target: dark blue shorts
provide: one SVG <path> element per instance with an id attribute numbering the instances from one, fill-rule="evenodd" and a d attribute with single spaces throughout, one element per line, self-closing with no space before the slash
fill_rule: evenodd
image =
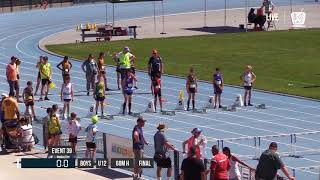
<path id="1" fill-rule="evenodd" d="M 131 90 L 126 90 L 124 91 L 126 95 L 132 95 L 133 93 L 133 91 Z"/>

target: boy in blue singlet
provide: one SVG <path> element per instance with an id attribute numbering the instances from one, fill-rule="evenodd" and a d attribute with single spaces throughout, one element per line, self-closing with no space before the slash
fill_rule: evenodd
<path id="1" fill-rule="evenodd" d="M 134 81 L 137 81 L 137 79 L 131 71 L 132 70 L 128 70 L 126 75 L 122 83 L 122 87 L 125 87 L 123 88 L 124 102 L 122 107 L 123 113 L 123 115 L 125 115 L 126 109 L 127 103 L 128 105 L 128 110 L 129 110 L 128 114 L 132 115 L 131 108 L 132 96 L 134 89 Z"/>

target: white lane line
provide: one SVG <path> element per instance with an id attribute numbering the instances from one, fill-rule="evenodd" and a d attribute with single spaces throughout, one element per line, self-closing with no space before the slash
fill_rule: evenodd
<path id="1" fill-rule="evenodd" d="M 164 119 L 181 123 L 199 127 L 208 129 L 215 130 L 227 133 L 246 137 L 246 135 L 229 131 L 224 130 L 210 127 L 201 125 L 194 124 L 172 119 L 170 118 L 159 117 L 154 115 L 149 114 L 145 114 L 146 116 L 150 116 L 156 118 Z M 194 115 L 190 115 L 185 113 L 181 113 L 189 116 L 198 117 L 198 118 L 210 120 L 211 121 L 222 122 L 233 125 L 240 126 L 247 128 L 251 128 L 251 129 L 267 131 L 279 134 L 281 133 L 277 132 L 266 130 L 259 128 L 249 127 L 251 126 L 239 125 L 239 124 L 222 121 L 212 119 L 204 117 Z M 115 98 L 108 97 L 108 99 L 110 99 L 121 102 L 123 101 Z M 303 148 L 305 149 L 312 150 L 312 149 L 295 145 L 295 147 Z M 145 107 L 145 105 L 137 103 L 132 103 L 135 104 Z M 285 143 L 281 143 L 279 144 L 284 144 L 288 146 L 292 145 L 290 144 Z M 270 140 L 262 138 L 266 141 L 272 142 Z M 121 109 L 110 105 L 109 106 L 109 107 L 113 107 L 119 109 Z M 24 74 L 27 75 L 35 77 L 34 75 Z M 309 139 L 307 140 L 314 141 L 314 139 L 313 139 Z M 306 139 L 308 138 L 304 138 L 300 137 L 302 139 Z M 6 77 L 4 76 L 0 76 L 1 77 Z M 57 80 L 60 82 L 63 82 L 61 81 Z M 216 139 L 213 140 L 216 141 Z M 84 85 L 79 85 L 82 86 Z"/>
<path id="2" fill-rule="evenodd" d="M 267 113 L 260 111 L 246 110 L 244 111 L 259 113 L 261 114 L 273 116 L 288 119 L 298 121 L 310 123 L 319 125 L 320 123 L 312 121 L 302 120 L 303 119 L 294 118 L 278 115 L 276 115 L 271 113 Z M 259 120 L 259 122 L 268 123 L 276 125 L 279 125 L 294 128 L 306 131 L 310 131 L 304 128 L 301 128 L 294 126 L 285 125 L 280 123 L 275 122 L 267 121 L 260 119 L 256 119 L 243 116 L 237 116 L 239 117 L 254 120 Z M 72 76 L 73 78 L 78 79 L 84 81 L 84 79 L 76 76 Z M 21 69 L 25 69 L 30 70 L 32 69 L 25 67 L 21 67 Z M 52 74 L 57 75 L 61 76 L 62 75 L 58 73 L 54 73 Z M 176 89 L 168 88 L 164 88 L 167 89 L 174 90 Z M 176 97 L 168 94 L 167 96 L 174 97 Z M 221 114 L 228 114 L 230 113 L 225 113 L 221 112 Z M 205 101 L 200 101 L 199 99 L 199 102 L 203 102 L 208 103 Z M 115 79 L 117 78 L 112 78 L 108 77 L 111 79 Z M 145 84 L 141 82 L 138 84 Z M 4 64 L 6 63 L 1 63 L 0 61 L 0 64 Z M 27 74 L 25 75 L 29 75 L 31 74 Z M 148 84 L 146 84 L 146 85 L 150 85 Z M 232 115 L 231 113 L 230 115 Z M 234 116 L 236 116 L 235 114 Z"/>
<path id="3" fill-rule="evenodd" d="M 267 99 L 269 101 L 276 101 L 280 103 L 285 103 L 282 101 L 270 99 Z M 305 105 L 294 103 L 287 103 L 286 101 L 286 104 L 293 104 L 303 106 L 307 106 Z M 266 101 L 266 98 L 261 97 L 257 96 L 255 96 L 255 98 L 260 99 L 265 99 Z M 23 52 L 23 54 L 24 54 L 31 57 L 36 58 L 38 58 L 31 55 L 27 54 Z M 320 109 L 320 106 L 319 108 L 314 106 L 309 106 L 307 107 Z M 131 19 L 128 20 L 131 20 L 142 19 L 140 18 L 135 18 Z M 31 33 L 30 37 L 33 36 Z M 198 93 L 200 94 L 198 95 L 204 95 L 202 94 Z M 212 11 L 216 11 L 218 10 L 214 10 Z M 16 47 L 18 46 L 16 43 Z M 209 88 L 205 88 L 203 89 L 207 89 Z M 147 17 L 142 17 L 145 18 Z M 180 14 L 179 12 L 178 14 Z M 173 13 L 172 15 L 174 15 Z"/>
<path id="4" fill-rule="evenodd" d="M 320 124 L 320 123 L 315 122 L 313 121 L 309 121 L 296 118 L 288 117 L 286 116 L 276 115 L 272 113 L 266 113 L 258 111 L 255 111 L 255 112 L 264 114 L 272 116 L 280 117 L 282 118 L 294 120 L 310 123 L 316 124 Z M 163 89 L 167 89 L 175 91 L 179 91 L 178 90 L 171 88 L 165 88 Z M 316 117 L 320 116 L 320 115 L 313 114 L 307 113 L 314 116 L 318 116 Z M 75 76 L 72 77 L 76 77 L 74 78 L 79 79 L 84 80 L 81 78 L 79 78 Z M 231 100 L 233 99 L 226 98 L 222 98 L 227 100 Z M 168 95 L 167 96 L 175 97 L 176 96 Z M 199 99 L 199 102 L 207 102 L 205 101 L 200 101 Z M 108 77 L 111 79 L 115 79 L 116 78 L 112 78 Z M 143 83 L 139 82 L 141 83 L 139 84 L 145 84 Z M 24 69 L 28 69 L 30 68 L 26 68 Z M 53 73 L 56 74 L 58 73 Z M 301 111 L 296 111 L 299 112 Z M 5 64 L 4 62 L 3 64 Z M 21 68 L 23 68 L 22 66 Z M 76 70 L 75 72 L 77 72 Z M 207 94 L 206 96 L 208 96 Z M 283 107 L 282 109 L 284 109 Z"/>

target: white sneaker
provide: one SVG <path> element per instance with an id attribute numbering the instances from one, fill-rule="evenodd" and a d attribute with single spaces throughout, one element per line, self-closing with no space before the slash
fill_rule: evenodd
<path id="1" fill-rule="evenodd" d="M 62 118 L 62 120 L 67 120 L 67 116 L 65 115 L 63 115 Z"/>

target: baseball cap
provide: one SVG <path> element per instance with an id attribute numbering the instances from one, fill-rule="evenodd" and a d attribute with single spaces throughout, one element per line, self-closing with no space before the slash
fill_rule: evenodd
<path id="1" fill-rule="evenodd" d="M 72 112 L 71 114 L 71 118 L 75 118 L 76 117 L 76 113 Z"/>
<path id="2" fill-rule="evenodd" d="M 159 123 L 157 127 L 158 130 L 161 131 L 165 130 L 167 127 L 164 123 Z"/>
<path id="3" fill-rule="evenodd" d="M 123 48 L 125 49 L 124 50 L 128 51 L 129 52 L 130 52 L 130 48 L 127 46 Z"/>
<path id="4" fill-rule="evenodd" d="M 251 65 L 247 65 L 246 68 L 252 70 L 252 66 Z"/>
<path id="5" fill-rule="evenodd" d="M 98 122 L 98 117 L 99 116 L 95 115 L 93 116 L 92 117 L 92 123 L 95 124 Z"/>
<path id="6" fill-rule="evenodd" d="M 146 122 L 146 121 L 141 115 L 137 120 L 137 122 Z"/>
<path id="7" fill-rule="evenodd" d="M 278 147 L 277 143 L 275 142 L 271 142 L 269 146 L 269 147 L 276 148 Z"/>
<path id="8" fill-rule="evenodd" d="M 9 97 L 8 94 L 4 93 L 3 94 L 2 92 L 1 97 Z"/>
<path id="9" fill-rule="evenodd" d="M 201 133 L 203 131 L 199 128 L 195 128 L 190 132 L 193 134 L 197 133 Z"/>

